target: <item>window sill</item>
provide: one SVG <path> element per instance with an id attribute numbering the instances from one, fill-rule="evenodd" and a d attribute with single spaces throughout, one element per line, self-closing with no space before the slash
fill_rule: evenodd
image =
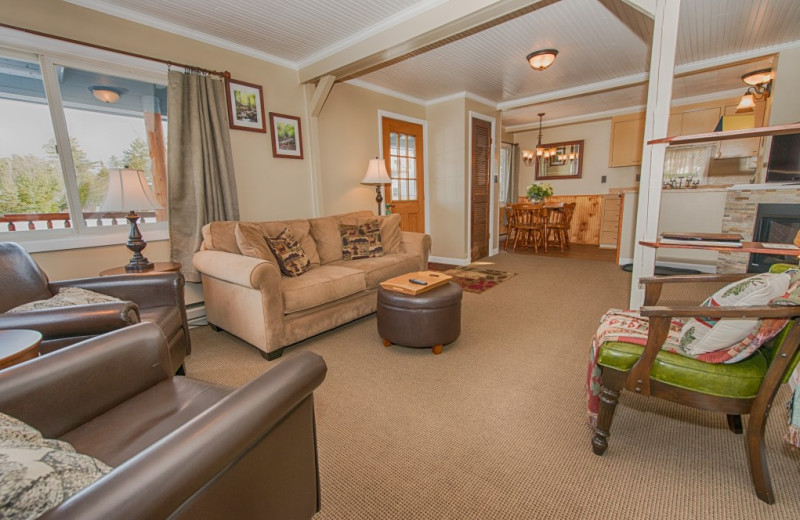
<path id="1" fill-rule="evenodd" d="M 109 233 L 95 234 L 84 233 L 78 236 L 74 234 L 36 238 L 30 235 L 14 240 L 13 232 L 0 234 L 0 240 L 18 242 L 27 252 L 32 253 L 87 248 L 108 246 L 125 244 L 128 240 L 129 230 L 126 225 L 125 230 L 118 230 Z M 142 228 L 143 239 L 149 243 L 160 241 L 169 240 L 169 232 L 167 227 L 151 229 Z"/>

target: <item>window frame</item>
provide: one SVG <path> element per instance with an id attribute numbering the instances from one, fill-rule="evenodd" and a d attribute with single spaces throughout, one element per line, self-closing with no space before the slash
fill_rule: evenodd
<path id="1" fill-rule="evenodd" d="M 1 240 L 12 240 L 21 244 L 30 252 L 52 251 L 124 244 L 128 240 L 129 230 L 127 226 L 92 227 L 86 226 L 83 218 L 73 218 L 82 211 L 79 201 L 77 178 L 71 153 L 61 153 L 60 150 L 70 150 L 69 137 L 62 99 L 56 78 L 56 66 L 70 67 L 163 85 L 167 85 L 168 68 L 166 64 L 73 43 L 62 41 L 8 28 L 0 28 L 0 53 L 13 59 L 29 60 L 39 64 L 50 114 L 67 196 L 72 227 L 68 229 L 8 232 L 0 235 Z M 168 221 L 154 223 L 141 223 L 139 227 L 145 234 L 148 242 L 169 240 Z"/>

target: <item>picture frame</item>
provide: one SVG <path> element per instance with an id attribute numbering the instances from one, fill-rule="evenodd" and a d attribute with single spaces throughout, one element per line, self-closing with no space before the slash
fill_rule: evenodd
<path id="1" fill-rule="evenodd" d="M 303 159 L 303 153 L 301 123 L 300 118 L 288 115 L 270 112 L 269 117 L 271 132 L 271 137 L 273 153 L 273 157 L 282 158 Z"/>
<path id="2" fill-rule="evenodd" d="M 232 79 L 226 79 L 228 99 L 228 109 L 230 128 L 235 129 L 266 133 L 265 117 L 262 86 Z"/>

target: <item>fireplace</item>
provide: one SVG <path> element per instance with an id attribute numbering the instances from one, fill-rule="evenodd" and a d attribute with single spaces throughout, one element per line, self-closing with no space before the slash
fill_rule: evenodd
<path id="1" fill-rule="evenodd" d="M 753 241 L 758 242 L 791 244 L 800 229 L 800 204 L 758 204 L 755 223 L 753 231 Z M 747 272 L 754 273 L 760 273 L 769 271 L 770 266 L 776 263 L 797 263 L 797 257 L 793 256 L 758 254 L 751 254 L 749 259 Z"/>

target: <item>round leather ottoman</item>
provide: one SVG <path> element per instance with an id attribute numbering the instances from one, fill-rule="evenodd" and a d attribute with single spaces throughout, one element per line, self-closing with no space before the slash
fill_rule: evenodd
<path id="1" fill-rule="evenodd" d="M 410 295 L 378 287 L 377 315 L 378 331 L 386 347 L 395 344 L 410 347 L 432 347 L 433 353 L 439 355 L 442 351 L 443 345 L 455 341 L 460 334 L 461 324 L 461 308 L 462 290 L 460 286 L 452 281 L 444 285 L 416 295 Z"/>

